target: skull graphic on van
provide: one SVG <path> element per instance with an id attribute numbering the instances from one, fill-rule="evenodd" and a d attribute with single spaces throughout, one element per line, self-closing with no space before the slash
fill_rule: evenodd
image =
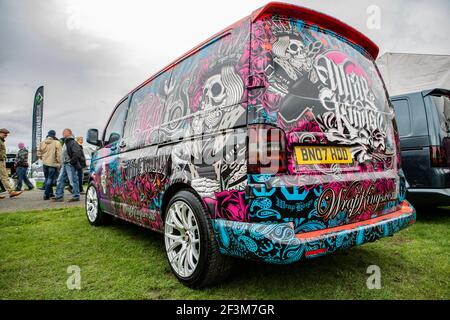
<path id="1" fill-rule="evenodd" d="M 290 58 L 299 59 L 305 59 L 307 55 L 305 48 L 302 42 L 298 40 L 294 39 L 289 39 L 289 45 L 287 49 L 286 50 L 286 56 Z"/>
<path id="2" fill-rule="evenodd" d="M 283 36 L 280 36 L 273 45 L 274 62 L 281 66 L 290 78 L 295 81 L 301 76 L 302 72 L 310 73 L 313 69 L 313 63 L 314 59 L 319 52 L 322 44 L 319 42 L 312 43 L 307 46 L 300 40 L 291 37 L 287 35 Z"/>
<path id="3" fill-rule="evenodd" d="M 221 106 L 226 98 L 226 89 L 222 81 L 221 74 L 215 74 L 207 80 L 203 89 L 204 104 L 209 107 Z"/>
<path id="4" fill-rule="evenodd" d="M 235 71 L 233 66 L 229 65 L 224 65 L 216 72 L 211 74 L 204 83 L 201 101 L 201 110 L 209 112 L 204 117 L 204 123 L 208 128 L 212 128 L 218 125 L 222 118 L 225 107 L 229 107 L 239 103 L 243 94 L 243 82 L 240 76 Z"/>

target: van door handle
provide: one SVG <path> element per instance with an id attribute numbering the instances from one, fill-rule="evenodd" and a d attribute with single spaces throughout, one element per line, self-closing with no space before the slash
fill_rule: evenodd
<path id="1" fill-rule="evenodd" d="M 125 148 L 126 146 L 126 142 L 124 141 L 122 141 L 119 146 L 121 148 Z"/>

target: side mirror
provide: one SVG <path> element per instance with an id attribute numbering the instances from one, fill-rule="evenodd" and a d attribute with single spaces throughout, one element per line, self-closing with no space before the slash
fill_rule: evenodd
<path id="1" fill-rule="evenodd" d="M 86 141 L 90 144 L 100 147 L 102 146 L 102 142 L 98 139 L 99 135 L 98 130 L 96 129 L 89 129 L 87 133 L 87 137 Z"/>
<path id="2" fill-rule="evenodd" d="M 121 135 L 117 133 L 113 132 L 110 135 L 109 139 L 107 143 L 109 145 L 118 141 L 121 139 Z"/>

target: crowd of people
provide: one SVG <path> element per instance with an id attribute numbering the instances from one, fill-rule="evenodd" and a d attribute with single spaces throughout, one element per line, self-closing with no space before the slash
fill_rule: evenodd
<path id="1" fill-rule="evenodd" d="M 68 182 L 72 197 L 67 201 L 71 202 L 80 201 L 80 194 L 83 193 L 83 170 L 86 166 L 86 161 L 83 149 L 83 137 L 74 137 L 71 129 L 63 129 L 63 139 L 57 139 L 55 130 L 49 131 L 45 140 L 41 142 L 38 148 L 37 153 L 38 158 L 42 161 L 44 177 L 43 196 L 43 200 L 51 200 L 57 202 L 63 202 L 66 183 Z M 28 179 L 29 157 L 29 153 L 24 143 L 18 143 L 19 150 L 14 162 L 17 178 L 17 183 L 15 189 L 10 183 L 6 166 L 7 155 L 5 142 L 10 132 L 3 127 L 0 131 L 0 188 L 9 193 L 10 198 L 19 196 L 23 193 L 22 188 L 24 183 L 29 191 L 34 189 L 32 182 Z M 0 200 L 5 199 L 5 196 L 0 194 Z M 56 190 L 54 193 L 54 186 L 56 186 Z"/>

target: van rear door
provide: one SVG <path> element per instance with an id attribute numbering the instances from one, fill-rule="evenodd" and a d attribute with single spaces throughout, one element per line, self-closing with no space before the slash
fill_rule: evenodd
<path id="1" fill-rule="evenodd" d="M 268 124 L 282 130 L 286 137 L 288 169 L 275 175 L 270 179 L 264 178 L 267 187 L 279 187 L 281 192 L 278 198 L 278 214 L 271 214 L 269 218 L 294 222 L 297 233 L 312 229 L 304 225 L 312 225 L 316 228 L 328 228 L 369 219 L 397 210 L 402 199 L 400 192 L 398 136 L 394 119 L 394 113 L 381 78 L 374 62 L 377 52 L 372 45 L 367 44 L 368 39 L 349 27 L 345 28 L 335 19 L 301 8 L 287 10 L 274 8 L 271 13 L 259 14 L 252 25 L 252 43 L 251 64 L 252 80 L 250 84 L 248 117 L 249 125 Z M 264 220 L 267 216 L 253 211 L 252 220 Z M 308 17 L 315 21 L 304 20 L 300 17 Z M 254 182 L 261 177 L 253 176 Z M 282 208 L 297 208 L 289 211 Z"/>

